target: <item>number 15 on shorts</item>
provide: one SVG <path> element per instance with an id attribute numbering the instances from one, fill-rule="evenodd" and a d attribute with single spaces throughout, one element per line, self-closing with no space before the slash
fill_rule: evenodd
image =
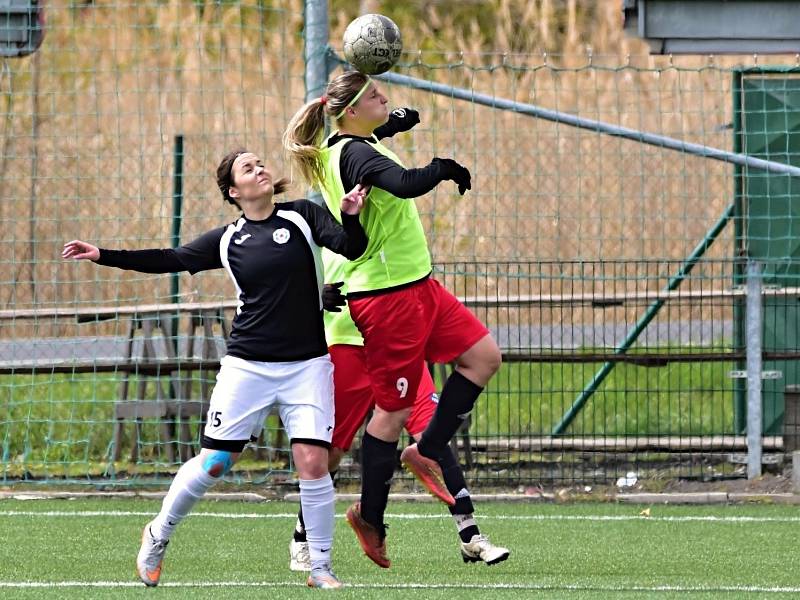
<path id="1" fill-rule="evenodd" d="M 207 421 L 210 426 L 214 428 L 220 427 L 221 423 L 221 417 L 222 411 L 213 411 L 209 410 L 207 414 Z"/>

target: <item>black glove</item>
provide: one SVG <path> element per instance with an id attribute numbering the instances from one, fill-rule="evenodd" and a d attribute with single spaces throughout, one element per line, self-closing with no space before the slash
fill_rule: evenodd
<path id="1" fill-rule="evenodd" d="M 408 131 L 414 127 L 415 125 L 420 123 L 419 113 L 415 110 L 410 108 L 397 108 L 390 112 L 390 119 L 396 123 L 395 128 L 397 132 L 403 132 Z"/>
<path id="2" fill-rule="evenodd" d="M 419 113 L 411 108 L 397 108 L 390 113 L 387 122 L 375 129 L 373 133 L 379 140 L 393 136 L 398 133 L 408 131 L 420 122 Z"/>
<path id="3" fill-rule="evenodd" d="M 341 312 L 341 307 L 346 305 L 346 298 L 342 293 L 340 289 L 343 285 L 344 282 L 338 282 L 330 284 L 324 284 L 322 292 L 322 299 L 323 309 L 329 312 Z"/>
<path id="4" fill-rule="evenodd" d="M 471 175 L 468 169 L 452 159 L 438 158 L 433 159 L 431 164 L 439 164 L 442 179 L 454 181 L 458 186 L 459 194 L 463 196 L 466 190 L 471 189 Z"/>

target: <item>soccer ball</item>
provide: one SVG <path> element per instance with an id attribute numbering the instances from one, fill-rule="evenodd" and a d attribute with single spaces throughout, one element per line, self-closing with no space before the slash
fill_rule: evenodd
<path id="1" fill-rule="evenodd" d="M 383 73 L 391 68 L 398 60 L 402 51 L 402 43 L 400 31 L 396 24 L 389 18 L 379 14 L 367 14 L 359 17 L 352 21 L 345 30 L 343 41 L 345 58 L 360 72 L 370 75 Z"/>

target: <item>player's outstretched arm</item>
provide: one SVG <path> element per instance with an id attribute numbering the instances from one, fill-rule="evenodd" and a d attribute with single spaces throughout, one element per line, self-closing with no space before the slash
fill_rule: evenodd
<path id="1" fill-rule="evenodd" d="M 353 141 L 343 149 L 341 159 L 341 168 L 343 179 L 377 187 L 386 191 L 399 198 L 416 198 L 429 192 L 444 180 L 455 181 L 462 196 L 471 186 L 471 176 L 469 170 L 452 159 L 434 158 L 429 165 L 421 168 L 406 169 L 381 153 L 365 141 Z"/>
<path id="2" fill-rule="evenodd" d="M 162 248 L 131 250 L 117 250 L 101 248 L 80 240 L 73 240 L 65 244 L 62 251 L 62 259 L 90 260 L 100 265 L 153 274 L 174 273 L 188 271 L 193 274 L 198 272 L 222 267 L 219 251 L 220 240 L 226 228 L 222 227 L 206 233 L 189 243 L 177 248 Z"/>
<path id="3" fill-rule="evenodd" d="M 74 240 L 65 244 L 62 254 L 63 259 L 90 260 L 100 265 L 109 266 L 146 273 L 158 274 L 179 272 L 189 270 L 178 257 L 174 249 L 115 250 L 103 249 L 79 240 Z M 195 272 L 204 269 L 198 268 L 191 271 Z"/>

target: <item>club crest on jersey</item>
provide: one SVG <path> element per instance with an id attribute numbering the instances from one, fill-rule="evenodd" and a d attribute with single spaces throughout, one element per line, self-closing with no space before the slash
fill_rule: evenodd
<path id="1" fill-rule="evenodd" d="M 272 236 L 274 241 L 279 244 L 284 244 L 289 241 L 290 237 L 290 233 L 288 229 L 284 228 L 281 228 L 274 231 Z"/>

